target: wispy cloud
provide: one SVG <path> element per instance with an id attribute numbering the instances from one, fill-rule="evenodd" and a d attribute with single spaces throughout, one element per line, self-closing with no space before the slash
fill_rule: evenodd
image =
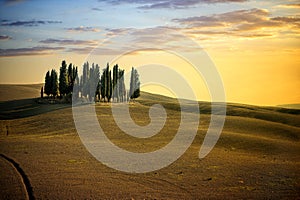
<path id="1" fill-rule="evenodd" d="M 72 32 L 100 32 L 101 30 L 97 28 L 92 27 L 88 27 L 80 26 L 79 27 L 69 28 L 66 29 L 67 31 Z"/>
<path id="2" fill-rule="evenodd" d="M 178 18 L 171 20 L 173 21 L 189 27 L 210 27 L 229 26 L 244 23 L 250 24 L 265 21 L 268 16 L 269 16 L 269 12 L 267 10 L 261 9 L 252 9 L 248 10 L 241 10 L 224 13 L 220 14 L 216 14 L 208 16 L 200 16 L 184 18 Z"/>
<path id="3" fill-rule="evenodd" d="M 24 0 L 5 0 L 3 1 L 4 5 L 5 5 L 9 6 L 18 4 L 24 2 Z"/>
<path id="4" fill-rule="evenodd" d="M 270 11 L 263 9 L 255 9 L 243 10 L 239 10 L 231 12 L 216 14 L 208 16 L 199 16 L 184 18 L 176 18 L 171 21 L 176 22 L 182 27 L 189 33 L 193 34 L 214 35 L 228 34 L 234 36 L 255 37 L 261 37 L 272 36 L 272 34 L 276 29 L 284 27 L 299 27 L 300 18 L 296 17 L 271 17 Z"/>
<path id="5" fill-rule="evenodd" d="M 1 20 L 1 26 L 27 26 L 29 27 L 42 25 L 51 24 L 57 24 L 62 23 L 62 21 L 58 21 L 46 20 L 47 21 L 43 20 L 36 20 L 20 21 L 15 21 Z"/>
<path id="6" fill-rule="evenodd" d="M 295 3 L 297 4 L 282 4 L 275 7 L 285 8 L 292 9 L 297 9 L 298 8 L 299 10 L 300 6 L 300 3 Z"/>
<path id="7" fill-rule="evenodd" d="M 98 42 L 94 40 L 80 40 L 64 39 L 55 39 L 49 38 L 45 40 L 41 40 L 40 43 L 47 44 L 51 44 L 68 45 L 97 45 Z"/>
<path id="8" fill-rule="evenodd" d="M 0 41 L 11 40 L 12 38 L 12 37 L 5 35 L 0 35 Z"/>
<path id="9" fill-rule="evenodd" d="M 94 8 L 91 8 L 91 10 L 96 11 L 104 11 L 101 9 L 96 7 L 92 7 Z"/>
<path id="10" fill-rule="evenodd" d="M 135 29 L 133 28 L 117 28 L 113 29 L 107 28 L 108 29 L 104 29 L 107 31 L 106 36 L 115 36 L 128 33 L 130 31 Z"/>
<path id="11" fill-rule="evenodd" d="M 143 9 L 183 9 L 197 6 L 197 5 L 205 3 L 206 4 L 226 3 L 241 2 L 245 2 L 248 0 L 103 0 L 98 0 L 101 2 L 105 2 L 114 5 L 125 4 L 123 3 L 132 4 L 136 4 L 141 5 L 136 8 Z"/>
<path id="12" fill-rule="evenodd" d="M 41 55 L 45 55 L 52 54 L 57 51 L 61 51 L 65 49 L 64 47 L 45 47 L 40 46 L 40 47 L 23 48 L 9 49 L 0 49 L 0 57 L 5 57 L 22 56 L 26 56 Z"/>
<path id="13" fill-rule="evenodd" d="M 113 36 L 112 39 L 106 40 L 102 45 L 103 47 L 111 49 L 109 52 L 114 53 L 123 53 L 129 51 L 134 51 L 138 50 L 140 51 L 151 48 L 151 52 L 154 49 L 160 49 L 173 50 L 177 49 L 189 51 L 193 50 L 192 46 L 195 46 L 193 42 L 186 37 L 180 32 L 178 28 L 174 27 L 162 26 L 158 26 L 150 28 L 130 28 L 108 29 L 109 33 L 106 35 Z M 190 48 L 184 48 L 188 46 Z M 104 49 L 102 53 L 105 53 Z"/>

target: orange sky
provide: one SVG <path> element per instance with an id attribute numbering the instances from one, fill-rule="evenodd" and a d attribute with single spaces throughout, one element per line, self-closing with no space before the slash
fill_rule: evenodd
<path id="1" fill-rule="evenodd" d="M 228 0 L 221 3 L 209 4 L 198 1 L 192 5 L 177 4 L 174 0 L 172 9 L 165 7 L 156 8 L 155 1 L 149 1 L 146 7 L 137 1 L 133 5 L 125 1 L 120 1 L 120 5 L 113 5 L 108 1 L 96 4 L 92 1 L 82 2 L 81 6 L 66 2 L 61 6 L 70 8 L 70 12 L 62 12 L 52 4 L 53 10 L 47 14 L 39 11 L 31 12 L 34 3 L 29 1 L 18 1 L 14 4 L 8 5 L 2 2 L 0 13 L 1 20 L 0 33 L 0 83 L 39 83 L 44 81 L 44 76 L 47 70 L 54 68 L 58 71 L 62 59 L 81 67 L 83 63 L 93 57 L 102 68 L 113 57 L 121 55 L 133 46 L 133 48 L 168 47 L 173 45 L 181 48 L 180 52 L 188 51 L 189 47 L 171 32 L 165 32 L 160 29 L 162 27 L 177 31 L 196 42 L 207 53 L 217 69 L 223 81 L 227 101 L 260 105 L 271 105 L 300 103 L 300 42 L 299 38 L 300 28 L 299 8 L 300 4 L 296 1 L 245 1 L 237 3 Z M 164 64 L 180 71 L 185 76 L 190 76 L 191 85 L 200 84 L 203 89 L 197 95 L 198 100 L 210 100 L 209 94 L 205 88 L 205 83 L 198 77 L 193 77 L 195 73 L 176 58 L 164 53 L 154 53 L 150 51 L 134 55 L 128 55 L 118 60 L 119 65 L 129 71 L 132 65 L 137 67 L 151 61 L 157 64 Z M 110 22 L 106 19 L 108 11 L 87 10 L 98 6 L 108 8 L 118 8 L 119 11 Z M 156 86 L 152 88 L 148 85 L 144 89 L 165 94 L 166 92 L 160 90 Z M 118 42 L 118 35 L 130 35 L 130 44 L 127 39 Z M 93 48 L 99 49 L 99 63 L 96 54 L 91 56 Z M 129 21 L 123 20 L 123 16 L 128 16 Z M 78 12 L 84 13 L 79 17 Z"/>

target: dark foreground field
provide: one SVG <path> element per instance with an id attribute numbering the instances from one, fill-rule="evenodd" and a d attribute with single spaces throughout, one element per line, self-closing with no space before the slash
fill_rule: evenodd
<path id="1" fill-rule="evenodd" d="M 201 120 L 197 135 L 193 143 L 181 158 L 169 166 L 157 171 L 141 174 L 124 173 L 107 167 L 92 157 L 83 145 L 76 131 L 70 105 L 55 105 L 37 104 L 34 99 L 27 98 L 39 96 L 40 84 L 30 86 L 1 86 L 0 113 L 0 199 L 24 199 L 28 198 L 43 199 L 300 199 L 300 111 L 271 107 L 263 107 L 235 104 L 229 104 L 227 108 L 228 114 L 222 134 L 217 144 L 206 158 L 199 160 L 198 153 L 209 124 L 210 116 L 210 104 L 200 101 Z M 168 119 L 166 125 L 159 134 L 149 139 L 138 139 L 130 137 L 119 130 L 112 119 L 110 105 L 106 104 L 97 104 L 96 109 L 100 123 L 107 131 L 107 135 L 114 143 L 127 150 L 138 152 L 147 152 L 161 148 L 171 140 L 178 127 L 180 116 L 176 100 L 157 95 L 142 93 L 141 98 L 131 106 L 131 114 L 136 123 L 143 125 L 149 124 L 148 109 L 151 104 L 160 103 L 167 108 Z M 14 87 L 18 95 L 10 96 L 10 87 Z M 22 96 L 25 89 L 27 96 Z"/>

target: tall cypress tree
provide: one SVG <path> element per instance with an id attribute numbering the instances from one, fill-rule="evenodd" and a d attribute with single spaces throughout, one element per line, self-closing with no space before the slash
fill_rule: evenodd
<path id="1" fill-rule="evenodd" d="M 108 94 L 107 95 L 108 101 L 109 103 L 112 97 L 112 83 L 111 72 L 109 69 L 108 78 L 108 84 L 107 82 L 108 86 L 107 88 Z"/>
<path id="2" fill-rule="evenodd" d="M 130 94 L 129 94 L 131 99 L 134 99 L 139 97 L 140 95 L 140 86 L 139 75 L 137 71 L 137 70 L 132 67 L 131 75 L 130 86 Z"/>
<path id="3" fill-rule="evenodd" d="M 101 81 L 100 87 L 101 93 L 101 97 L 103 100 L 104 101 L 105 101 L 106 95 L 106 69 L 104 69 L 102 74 L 101 76 L 100 83 Z"/>
<path id="4" fill-rule="evenodd" d="M 67 92 L 66 92 L 67 94 L 72 93 L 73 88 L 75 80 L 75 77 L 73 73 L 73 69 L 74 67 L 73 68 L 72 63 L 70 63 L 68 67 L 67 74 L 68 85 L 67 88 Z"/>
<path id="5" fill-rule="evenodd" d="M 58 95 L 58 77 L 57 73 L 53 68 L 51 71 L 51 94 L 52 94 L 54 98 Z"/>
<path id="6" fill-rule="evenodd" d="M 105 83 L 104 81 L 105 87 L 105 97 L 106 97 L 108 102 L 110 102 L 112 95 L 112 86 L 111 71 L 109 69 L 109 63 L 107 63 L 107 66 L 105 72 Z"/>
<path id="7" fill-rule="evenodd" d="M 89 77 L 90 73 L 89 64 L 87 61 L 85 64 L 84 62 L 83 68 L 82 83 L 82 96 L 87 97 L 88 94 L 90 93 L 89 88 Z"/>
<path id="8" fill-rule="evenodd" d="M 113 71 L 113 81 L 112 85 L 113 89 L 113 98 L 117 100 L 118 102 L 119 100 L 119 84 L 120 86 L 119 79 L 119 68 L 117 63 L 115 66 L 114 64 Z"/>
<path id="9" fill-rule="evenodd" d="M 93 75 L 94 73 L 93 78 L 93 83 L 95 87 L 95 89 L 94 94 L 96 98 L 97 95 L 99 100 L 100 98 L 100 68 L 98 64 L 96 64 L 94 70 Z"/>
<path id="10" fill-rule="evenodd" d="M 52 88 L 51 84 L 51 80 L 50 71 L 47 71 L 45 78 L 44 93 L 47 94 L 48 97 L 51 93 Z"/>
<path id="11" fill-rule="evenodd" d="M 123 102 L 125 98 L 126 92 L 124 78 L 124 70 L 119 70 L 119 85 L 118 83 L 119 87 L 119 97 L 121 102 Z"/>
<path id="12" fill-rule="evenodd" d="M 68 78 L 67 69 L 67 65 L 65 61 L 62 61 L 62 66 L 60 67 L 59 82 L 59 91 L 61 96 L 66 95 L 68 92 Z"/>

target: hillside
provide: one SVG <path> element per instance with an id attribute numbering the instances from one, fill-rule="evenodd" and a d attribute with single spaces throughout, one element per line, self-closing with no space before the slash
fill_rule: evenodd
<path id="1" fill-rule="evenodd" d="M 172 164 L 160 170 L 143 174 L 132 174 L 122 172 L 109 168 L 94 158 L 87 150 L 80 140 L 74 124 L 71 107 L 67 104 L 55 105 L 37 104 L 34 99 L 19 100 L 0 102 L 0 166 L 6 171 L 0 170 L 0 184 L 5 186 L 0 193 L 0 198 L 13 199 L 23 198 L 26 191 L 19 176 L 6 157 L 14 161 L 21 168 L 28 179 L 32 188 L 31 194 L 38 199 L 158 199 L 218 199 L 222 198 L 239 199 L 296 199 L 300 197 L 300 163 L 299 159 L 300 143 L 299 110 L 293 110 L 274 107 L 264 107 L 229 103 L 227 107 L 228 113 L 223 131 L 219 140 L 212 152 L 202 160 L 197 157 L 210 121 L 210 103 L 204 102 L 199 102 L 201 114 L 198 131 L 193 143 L 183 155 Z M 131 116 L 138 125 L 146 125 L 150 122 L 148 114 L 151 105 L 159 103 L 165 107 L 168 116 L 164 127 L 157 135 L 146 139 L 138 139 L 123 133 L 113 121 L 110 104 L 102 103 L 95 106 L 99 122 L 109 139 L 115 144 L 129 151 L 136 152 L 150 152 L 163 147 L 170 142 L 176 133 L 180 122 L 180 114 L 177 100 L 159 95 L 142 92 L 140 98 L 134 103 L 130 105 Z M 11 86 L 4 87 L 9 91 Z M 184 101 L 188 106 L 190 101 Z M 188 110 L 193 114 L 193 108 Z M 25 87 L 21 86 L 20 91 Z"/>
<path id="2" fill-rule="evenodd" d="M 41 87 L 44 85 L 42 84 L 19 85 L 7 84 L 0 84 L 0 102 L 7 101 L 22 99 L 24 99 L 40 97 L 40 95 Z"/>

